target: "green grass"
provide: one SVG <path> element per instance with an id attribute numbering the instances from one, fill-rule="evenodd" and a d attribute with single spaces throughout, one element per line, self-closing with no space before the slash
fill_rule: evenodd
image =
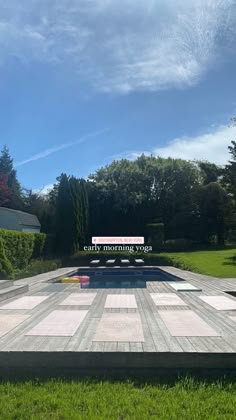
<path id="1" fill-rule="evenodd" d="M 61 419 L 87 419 L 116 419 L 120 420 L 129 419 L 189 419 L 193 420 L 212 419 L 234 419 L 236 410 L 236 384 L 231 382 L 198 382 L 188 378 L 174 382 L 168 386 L 160 383 L 146 383 L 125 381 L 121 382 L 97 381 L 92 380 L 76 382 L 51 381 L 34 383 L 30 382 L 14 384 L 10 383 L 0 384 L 0 419 Z"/>
<path id="2" fill-rule="evenodd" d="M 100 258 L 104 264 L 106 259 L 113 257 L 115 258 L 130 257 L 131 259 L 136 258 L 144 258 L 147 265 L 172 265 L 176 267 L 195 272 L 221 278 L 231 277 L 236 278 L 236 248 L 232 249 L 228 248 L 229 249 L 185 252 L 175 252 L 136 254 L 131 252 L 130 256 L 126 253 L 90 253 L 78 252 L 75 256 L 46 260 L 33 260 L 28 267 L 23 270 L 15 272 L 15 278 L 18 279 L 32 276 L 67 266 L 73 266 L 88 265 L 91 259 Z"/>
<path id="3" fill-rule="evenodd" d="M 169 260 L 170 264 L 183 269 L 203 274 L 221 278 L 229 278 L 231 277 L 236 278 L 236 249 L 228 249 L 224 250 L 200 251 L 189 252 L 169 253 L 164 253 L 159 255 Z"/>
<path id="4" fill-rule="evenodd" d="M 68 261 L 63 261 L 62 265 L 74 266 L 87 265 L 91 259 L 95 259 L 99 258 L 104 265 L 107 258 L 125 258 L 129 257 L 131 261 L 135 258 L 144 258 L 147 265 L 172 265 L 176 267 L 202 274 L 208 275 L 221 278 L 236 278 L 236 248 L 226 248 L 224 249 L 220 249 L 185 252 L 168 252 L 156 253 L 152 252 L 148 253 L 138 253 L 140 254 L 132 253 L 104 253 L 103 252 L 97 253 L 88 253 L 80 252 L 68 259 Z"/>

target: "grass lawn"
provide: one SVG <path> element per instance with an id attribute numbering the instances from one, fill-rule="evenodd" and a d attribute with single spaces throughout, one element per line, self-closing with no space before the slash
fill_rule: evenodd
<path id="1" fill-rule="evenodd" d="M 20 383 L 0 383 L 0 419 L 70 419 L 120 419 L 147 419 L 151 418 L 162 419 L 200 419 L 235 419 L 236 407 L 236 384 L 232 382 L 200 382 L 189 379 L 183 379 L 168 385 L 164 385 L 160 383 L 147 383 L 123 381 L 122 382 L 96 381 L 91 380 L 75 382 L 51 381 L 34 383 L 30 382 Z"/>
<path id="2" fill-rule="evenodd" d="M 222 278 L 236 277 L 236 248 L 232 249 L 213 250 L 186 252 L 150 253 L 142 254 L 131 254 L 130 258 L 144 258 L 147 265 L 172 265 L 176 267 L 195 272 Z M 34 260 L 23 270 L 19 270 L 15 272 L 15 278 L 18 279 L 32 276 L 67 266 L 73 266 L 88 265 L 90 260 L 99 258 L 103 258 L 103 262 L 105 265 L 105 259 L 112 258 L 126 258 L 130 256 L 125 253 L 90 253 L 78 252 L 75 256 L 48 260 Z"/>
<path id="3" fill-rule="evenodd" d="M 225 249 L 227 250 L 197 251 L 191 252 L 167 253 L 163 253 L 159 255 L 166 258 L 170 261 L 171 265 L 184 269 L 199 273 L 217 277 L 222 278 L 230 278 L 231 277 L 236 278 L 236 249 Z"/>

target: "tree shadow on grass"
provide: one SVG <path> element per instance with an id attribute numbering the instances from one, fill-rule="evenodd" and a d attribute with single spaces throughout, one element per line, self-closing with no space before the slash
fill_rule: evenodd
<path id="1" fill-rule="evenodd" d="M 223 265 L 227 265 L 236 266 L 236 255 L 233 255 L 235 256 L 225 258 L 226 261 L 223 262 Z"/>

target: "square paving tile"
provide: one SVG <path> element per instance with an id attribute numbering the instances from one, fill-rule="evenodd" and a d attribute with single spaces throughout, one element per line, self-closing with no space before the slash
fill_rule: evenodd
<path id="1" fill-rule="evenodd" d="M 230 316 L 229 318 L 234 321 L 236 322 L 236 316 Z"/>
<path id="2" fill-rule="evenodd" d="M 220 336 L 220 334 L 218 333 L 211 327 L 201 318 L 191 310 L 173 311 L 166 310 L 164 311 L 158 311 L 158 312 L 169 331 L 172 336 L 180 337 L 183 336 L 187 337 L 216 336 Z"/>
<path id="3" fill-rule="evenodd" d="M 104 342 L 144 342 L 143 328 L 142 327 L 141 319 L 138 313 L 104 313 L 97 328 L 95 336 L 93 341 Z"/>
<path id="4" fill-rule="evenodd" d="M 235 310 L 236 310 L 236 300 L 234 300 L 225 296 L 199 296 L 200 299 L 211 306 L 215 309 L 220 311 Z"/>
<path id="5" fill-rule="evenodd" d="M 186 303 L 178 296 L 174 293 L 150 293 L 151 296 L 156 306 L 187 306 L 187 303 Z"/>
<path id="6" fill-rule="evenodd" d="M 71 293 L 66 299 L 62 301 L 59 305 L 67 305 L 74 306 L 72 305 L 85 306 L 90 306 L 93 302 L 97 294 L 98 293 Z"/>
<path id="7" fill-rule="evenodd" d="M 175 281 L 177 282 L 169 282 L 168 284 L 177 291 L 202 291 L 202 289 L 198 288 L 187 282 L 179 282 Z"/>
<path id="8" fill-rule="evenodd" d="M 46 296 L 24 296 L 19 298 L 0 307 L 1 310 L 23 310 L 32 309 L 34 308 L 47 299 L 52 295 L 48 295 Z"/>
<path id="9" fill-rule="evenodd" d="M 53 283 L 46 287 L 40 290 L 40 292 L 49 292 L 47 293 L 59 292 L 63 291 L 69 287 L 71 286 L 68 284 Z"/>
<path id="10" fill-rule="evenodd" d="M 26 320 L 29 316 L 29 315 L 8 314 L 1 314 L 0 317 L 0 337 L 4 336 L 6 334 L 12 330 Z"/>
<path id="11" fill-rule="evenodd" d="M 108 294 L 106 300 L 105 304 L 105 308 L 137 308 L 137 305 L 135 295 L 129 294 Z"/>
<path id="12" fill-rule="evenodd" d="M 24 335 L 29 336 L 73 336 L 77 330 L 84 319 L 88 311 L 84 310 L 77 311 L 55 310 L 47 316 L 40 322 Z"/>

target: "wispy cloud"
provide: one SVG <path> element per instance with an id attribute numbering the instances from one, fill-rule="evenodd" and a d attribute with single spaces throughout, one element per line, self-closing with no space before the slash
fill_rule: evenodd
<path id="1" fill-rule="evenodd" d="M 33 61 L 45 62 L 53 66 L 54 70 L 63 68 L 63 73 L 71 77 L 77 77 L 84 84 L 98 91 L 125 93 L 137 90 L 156 91 L 172 87 L 181 88 L 196 84 L 206 72 L 222 60 L 225 52 L 229 50 L 235 40 L 235 0 L 148 0 L 122 0 L 118 1 L 108 0 L 67 0 L 44 2 L 36 0 L 30 3 L 26 0 L 12 0 L 6 4 L 4 0 L 0 0 L 0 65 L 14 57 L 27 65 Z"/>
<path id="2" fill-rule="evenodd" d="M 26 159 L 22 161 L 16 163 L 15 166 L 16 167 L 22 166 L 31 162 L 39 160 L 49 156 L 64 149 L 67 149 L 71 147 L 85 142 L 89 140 L 90 139 L 95 138 L 110 130 L 107 128 L 105 128 L 100 130 L 91 132 L 72 142 L 62 144 L 45 150 Z"/>
<path id="3" fill-rule="evenodd" d="M 179 158 L 187 160 L 207 160 L 221 165 L 225 165 L 229 161 L 230 157 L 228 149 L 230 142 L 236 138 L 236 127 L 230 127 L 223 125 L 212 129 L 209 129 L 207 133 L 191 137 L 180 137 L 168 142 L 166 146 L 162 147 L 157 147 L 150 151 L 130 151 L 124 152 L 119 155 L 116 155 L 118 159 L 125 158 L 133 160 L 142 154 L 158 156 L 166 158 L 170 157 L 175 158 Z"/>
<path id="4" fill-rule="evenodd" d="M 50 183 L 51 184 L 44 185 L 42 188 L 34 189 L 33 192 L 34 193 L 42 195 L 47 195 L 53 188 L 54 184 Z"/>

